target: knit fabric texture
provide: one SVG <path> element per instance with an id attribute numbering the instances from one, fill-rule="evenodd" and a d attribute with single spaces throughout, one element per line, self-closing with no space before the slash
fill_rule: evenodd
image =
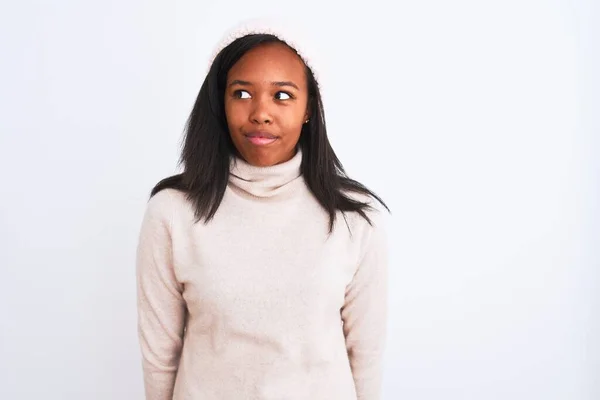
<path id="1" fill-rule="evenodd" d="M 146 400 L 379 400 L 380 394 L 387 311 L 387 245 L 384 213 L 378 208 L 368 212 L 372 225 L 355 213 L 338 213 L 333 231 L 329 234 L 329 217 L 309 190 L 300 171 L 302 152 L 298 151 L 291 160 L 271 167 L 253 166 L 240 159 L 232 159 L 230 178 L 223 200 L 214 218 L 208 223 L 195 221 L 194 209 L 183 193 L 173 189 L 163 190 L 150 199 L 142 222 L 137 253 L 138 327 L 143 363 Z"/>

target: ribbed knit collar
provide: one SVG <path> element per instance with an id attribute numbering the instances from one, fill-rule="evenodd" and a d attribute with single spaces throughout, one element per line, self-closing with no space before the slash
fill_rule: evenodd
<path id="1" fill-rule="evenodd" d="M 256 197 L 272 197 L 282 192 L 294 181 L 301 176 L 301 172 L 302 152 L 299 148 L 293 158 L 283 163 L 272 166 L 264 167 L 255 166 L 238 157 L 232 158 L 230 166 L 230 173 L 229 182 L 234 186 Z"/>

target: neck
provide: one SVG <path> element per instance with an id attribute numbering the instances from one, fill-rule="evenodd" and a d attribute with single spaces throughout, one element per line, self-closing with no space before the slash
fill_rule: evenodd
<path id="1" fill-rule="evenodd" d="M 255 197 L 272 197 L 280 194 L 288 189 L 291 183 L 298 179 L 301 175 L 302 152 L 299 148 L 294 156 L 288 160 L 279 164 L 268 166 L 257 166 L 249 163 L 238 156 L 232 158 L 230 166 L 230 174 L 229 181 L 232 186 Z"/>

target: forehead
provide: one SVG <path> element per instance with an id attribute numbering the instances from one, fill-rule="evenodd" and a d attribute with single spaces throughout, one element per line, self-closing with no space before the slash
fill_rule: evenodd
<path id="1" fill-rule="evenodd" d="M 278 81 L 291 80 L 300 85 L 305 83 L 305 67 L 303 62 L 295 52 L 284 44 L 280 43 L 269 43 L 260 45 L 250 50 L 242 56 L 230 70 L 228 74 L 228 80 L 239 79 L 250 81 Z"/>

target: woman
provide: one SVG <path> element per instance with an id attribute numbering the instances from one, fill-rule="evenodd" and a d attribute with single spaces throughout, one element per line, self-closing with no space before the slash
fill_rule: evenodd
<path id="1" fill-rule="evenodd" d="M 259 32 L 237 37 L 217 54 L 203 84 L 188 121 L 182 155 L 183 173 L 161 180 L 153 190 L 142 224 L 137 254 L 139 332 L 147 399 L 239 400 L 243 399 L 370 400 L 379 399 L 386 325 L 387 261 L 386 237 L 382 222 L 381 200 L 361 184 L 347 177 L 327 138 L 321 97 L 313 71 L 295 49 L 277 36 Z"/>

